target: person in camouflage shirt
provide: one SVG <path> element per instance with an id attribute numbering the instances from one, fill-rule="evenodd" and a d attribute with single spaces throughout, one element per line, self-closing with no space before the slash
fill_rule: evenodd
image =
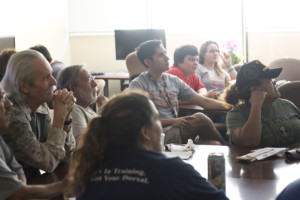
<path id="1" fill-rule="evenodd" d="M 71 132 L 71 122 L 70 113 L 74 105 L 74 98 L 73 93 L 66 90 L 59 90 L 53 93 L 53 88 L 56 84 L 56 81 L 52 75 L 52 69 L 42 54 L 32 50 L 28 50 L 15 53 L 8 62 L 6 74 L 1 82 L 1 86 L 13 105 L 8 111 L 10 118 L 10 122 L 9 126 L 3 134 L 3 138 L 12 150 L 16 158 L 23 166 L 26 176 L 34 176 L 39 174 L 39 168 L 47 172 L 52 172 L 63 159 L 71 154 L 76 145 L 75 140 Z M 54 111 L 53 120 L 50 118 L 49 109 L 46 102 L 53 100 Z"/>
<path id="2" fill-rule="evenodd" d="M 6 97 L 1 87 L 0 90 L 0 187 L 1 185 L 0 194 L 0 199 L 47 199 L 55 197 L 63 193 L 64 187 L 67 183 L 65 181 L 61 181 L 49 184 L 37 185 L 26 185 L 27 181 L 23 171 L 22 167 L 16 160 L 13 154 L 10 149 L 6 144 L 1 136 L 4 131 L 9 125 L 9 117 L 6 110 L 12 106 L 12 104 Z"/>

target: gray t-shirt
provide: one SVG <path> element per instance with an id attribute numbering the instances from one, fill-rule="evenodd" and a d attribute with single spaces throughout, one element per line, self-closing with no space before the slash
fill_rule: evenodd
<path id="1" fill-rule="evenodd" d="M 169 119 L 173 117 L 171 110 L 166 99 L 166 93 L 168 94 L 172 105 L 172 109 L 176 111 L 177 100 L 185 101 L 191 98 L 196 92 L 180 79 L 176 76 L 167 73 L 163 73 L 163 80 L 156 81 L 150 78 L 148 72 L 144 72 L 129 84 L 129 89 L 134 88 L 139 88 L 149 93 L 151 99 L 154 103 L 159 113 L 160 119 Z M 167 92 L 165 93 L 164 80 L 166 84 L 166 88 Z"/>
<path id="2" fill-rule="evenodd" d="M 79 135 L 83 133 L 83 130 L 87 127 L 88 123 L 93 117 L 97 116 L 97 114 L 94 110 L 89 107 L 85 108 L 77 104 L 76 103 L 71 113 L 72 119 L 72 131 L 73 135 L 75 138 Z"/>
<path id="3" fill-rule="evenodd" d="M 223 93 L 226 86 L 226 79 L 229 78 L 229 75 L 224 69 L 223 72 L 224 73 L 222 77 L 219 76 L 214 69 L 209 68 L 204 65 L 199 64 L 199 66 L 196 73 L 199 78 L 199 79 L 206 87 L 207 91 L 209 91 L 217 88 L 219 93 Z"/>
<path id="4" fill-rule="evenodd" d="M 262 128 L 261 141 L 258 147 L 298 147 L 300 144 L 300 111 L 294 104 L 287 100 L 283 99 L 277 99 L 268 106 L 262 108 Z M 228 112 L 226 121 L 228 128 L 227 134 L 231 136 L 231 135 L 235 129 L 244 126 L 249 117 L 250 113 L 250 107 L 244 104 L 242 104 L 237 106 Z"/>
<path id="5" fill-rule="evenodd" d="M 21 166 L 16 160 L 9 148 L 4 141 L 0 135 L 0 189 L 0 199 L 6 199 L 16 192 L 22 187 L 25 185 L 19 180 L 17 175 L 23 173 L 24 173 L 22 168 Z"/>

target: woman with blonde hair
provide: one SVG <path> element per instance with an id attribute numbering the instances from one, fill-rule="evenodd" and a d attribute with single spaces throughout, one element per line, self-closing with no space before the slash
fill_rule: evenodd
<path id="1" fill-rule="evenodd" d="M 219 47 L 217 43 L 213 41 L 207 41 L 200 47 L 199 58 L 199 66 L 197 72 L 197 74 L 200 80 L 206 87 L 208 91 L 216 89 L 219 93 L 223 93 L 225 88 L 229 85 L 229 81 L 235 79 L 237 73 L 231 63 L 231 59 L 230 55 L 226 52 L 220 53 Z M 220 55 L 222 59 L 226 70 L 222 66 L 220 62 Z"/>
<path id="2" fill-rule="evenodd" d="M 168 158 L 161 154 L 161 146 L 160 141 L 162 129 L 157 110 L 152 102 L 146 94 L 138 91 L 131 91 L 120 94 L 109 101 L 101 108 L 100 116 L 93 118 L 90 122 L 83 139 L 83 146 L 74 153 L 68 177 L 68 186 L 66 192 L 70 196 L 76 195 L 78 200 L 91 199 L 197 199 L 227 199 L 223 191 L 218 190 L 204 179 L 191 165 L 187 164 L 178 158 Z"/>

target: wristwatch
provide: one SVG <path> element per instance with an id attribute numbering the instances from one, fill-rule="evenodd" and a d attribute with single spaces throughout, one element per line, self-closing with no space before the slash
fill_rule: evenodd
<path id="1" fill-rule="evenodd" d="M 64 125 L 68 126 L 69 125 L 72 123 L 72 119 L 71 116 L 69 120 L 64 122 Z"/>

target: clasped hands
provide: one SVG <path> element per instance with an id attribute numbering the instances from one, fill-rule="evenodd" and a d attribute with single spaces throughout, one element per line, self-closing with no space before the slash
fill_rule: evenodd
<path id="1" fill-rule="evenodd" d="M 53 101 L 54 113 L 54 117 L 56 117 L 60 118 L 63 122 L 66 120 L 68 120 L 70 113 L 72 110 L 76 101 L 76 99 L 73 95 L 73 92 L 71 91 L 67 91 L 67 89 L 62 89 L 64 90 L 57 90 L 53 95 Z"/>

